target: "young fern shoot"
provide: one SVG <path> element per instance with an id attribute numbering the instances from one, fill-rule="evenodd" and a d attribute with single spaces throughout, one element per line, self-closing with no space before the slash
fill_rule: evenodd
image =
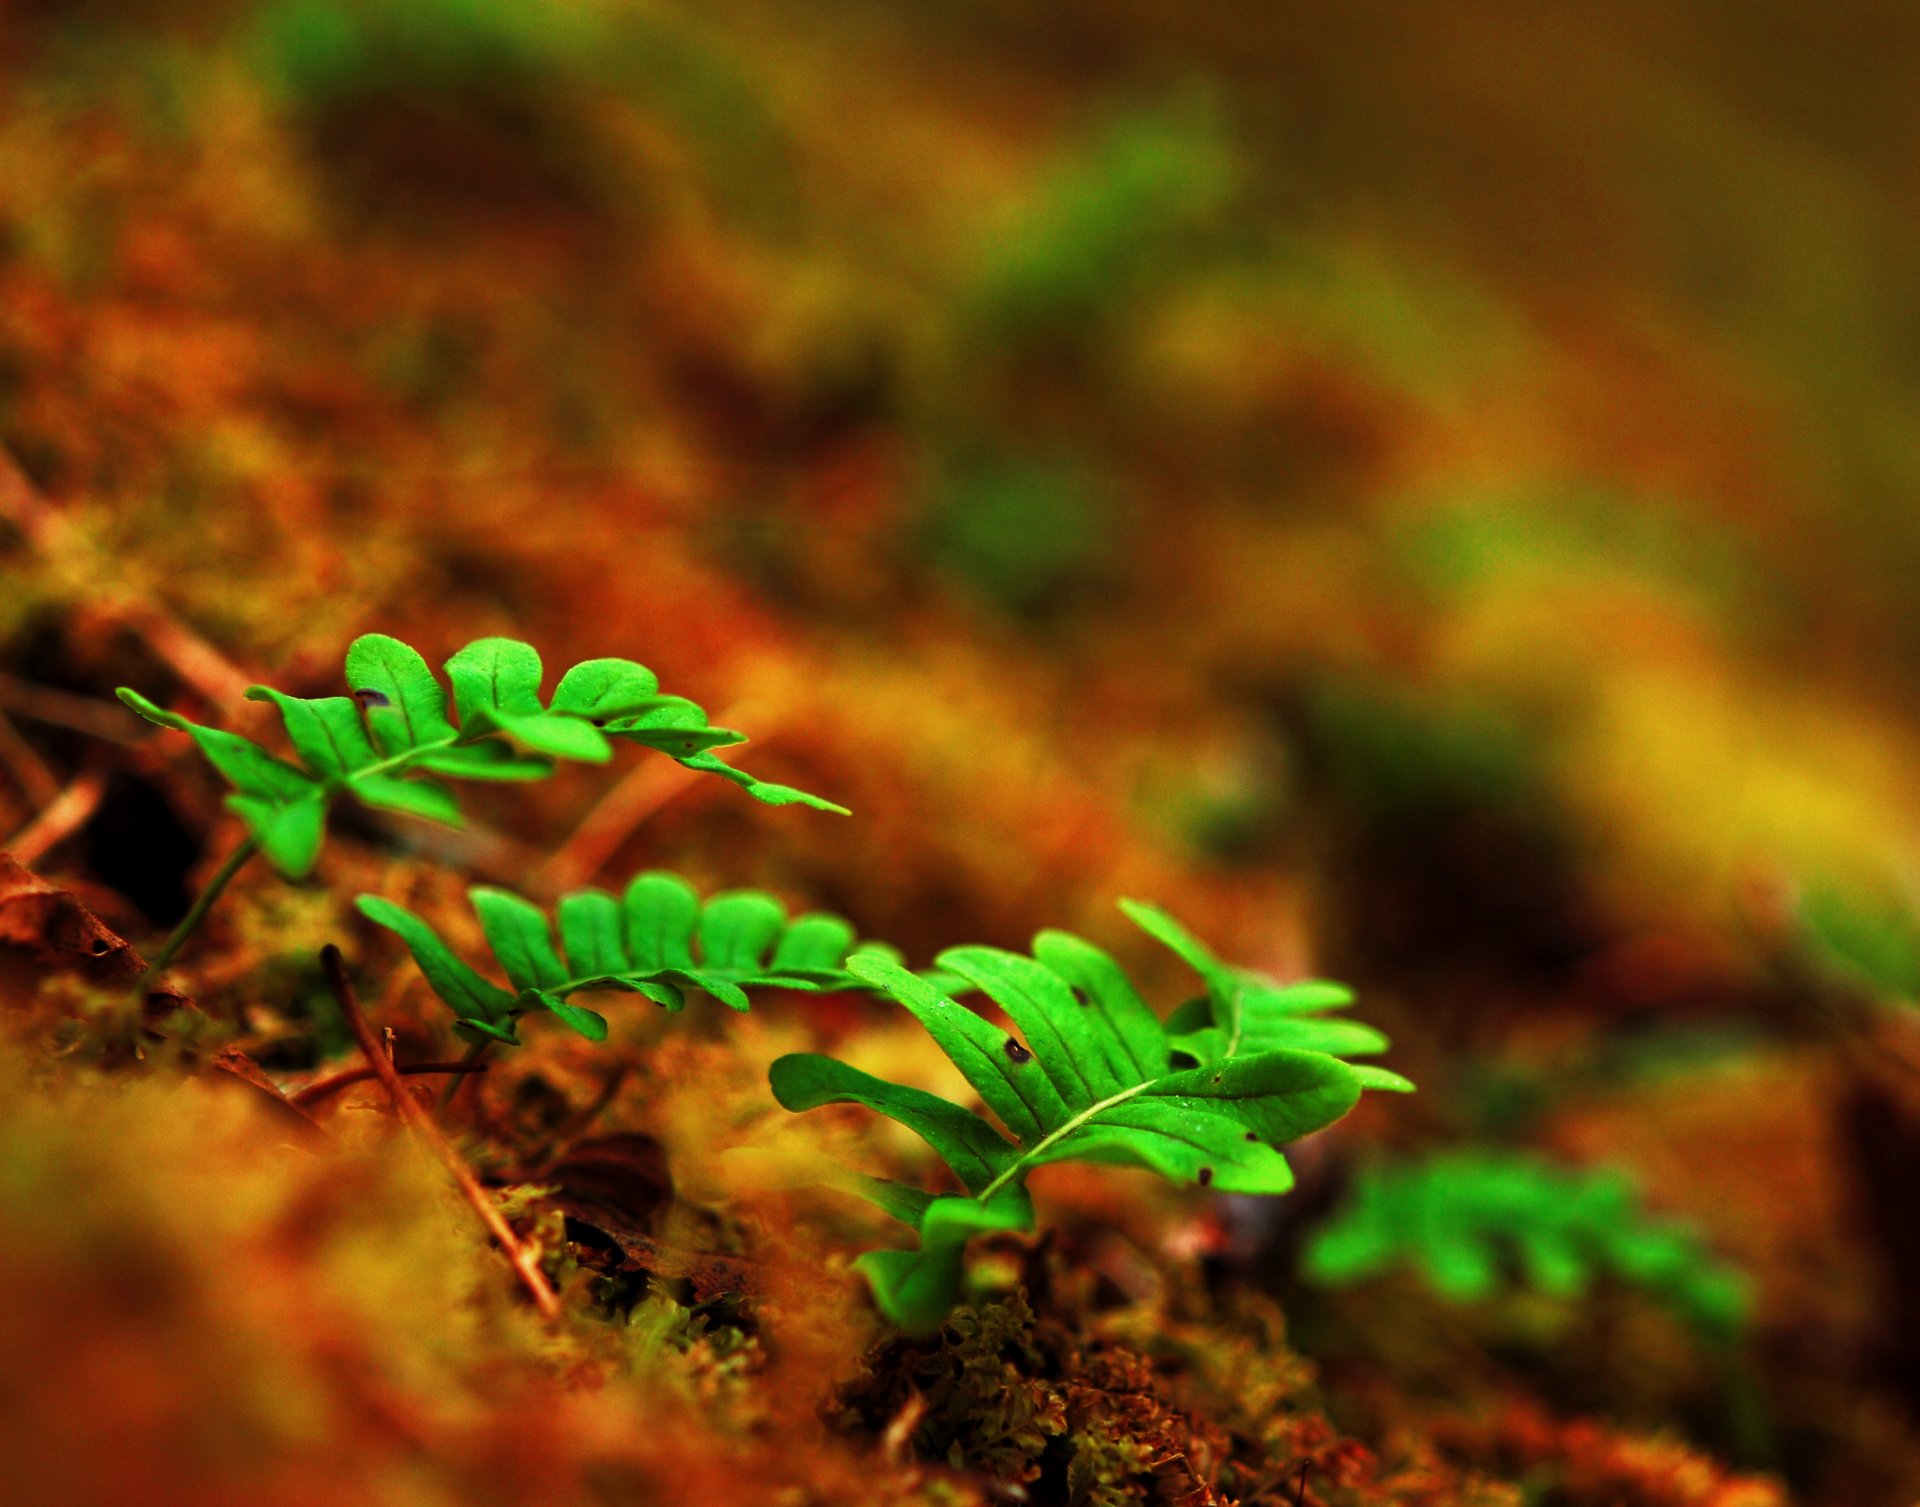
<path id="1" fill-rule="evenodd" d="M 349 696 L 300 698 L 263 685 L 249 688 L 247 697 L 277 705 L 295 757 L 284 760 L 243 735 L 191 722 L 124 686 L 116 693 L 129 708 L 158 725 L 187 733 L 235 791 L 226 801 L 249 832 L 154 958 L 149 975 L 167 966 L 228 882 L 258 852 L 284 877 L 298 880 L 310 873 L 321 851 L 329 807 L 343 793 L 373 807 L 399 811 L 455 826 L 463 821 L 458 800 L 444 780 L 517 781 L 543 778 L 560 759 L 604 764 L 616 739 L 656 749 L 690 768 L 719 775 L 769 805 L 801 804 L 844 814 L 846 808 L 792 787 L 766 782 L 722 762 L 714 750 L 746 741 L 744 734 L 710 725 L 704 710 L 688 698 L 660 694 L 656 675 L 633 661 L 611 657 L 585 661 L 567 670 L 543 705 L 541 657 L 531 645 L 504 638 L 477 639 L 445 662 L 452 699 L 417 650 L 385 634 L 356 638 L 345 656 Z"/>
<path id="2" fill-rule="evenodd" d="M 770 988 L 803 991 L 862 989 L 870 987 L 848 969 L 857 958 L 897 962 L 899 954 L 881 942 L 856 942 L 853 926 L 838 916 L 815 912 L 791 918 L 775 898 L 759 891 L 734 891 L 702 900 L 690 884 L 669 872 L 645 872 L 632 880 L 622 897 L 590 889 L 562 896 L 555 908 L 560 943 L 541 908 L 506 890 L 483 886 L 468 891 L 486 940 L 510 987 L 503 987 L 465 962 L 419 916 L 384 898 L 363 894 L 356 903 L 363 915 L 400 936 L 436 995 L 455 1011 L 455 1031 L 472 1044 L 517 1043 L 520 1017 L 544 1011 L 590 1040 L 605 1040 L 608 1029 L 604 1015 L 573 1002 L 573 995 L 615 991 L 634 992 L 671 1011 L 684 1007 L 686 990 L 702 991 L 737 1011 L 749 1009 L 749 989 Z"/>
<path id="3" fill-rule="evenodd" d="M 918 1233 L 918 1249 L 873 1251 L 858 1260 L 884 1316 L 909 1333 L 932 1332 L 957 1300 L 966 1242 L 984 1230 L 1031 1230 L 1035 1214 L 1025 1184 L 1034 1168 L 1063 1159 L 1137 1166 L 1179 1182 L 1250 1194 L 1285 1193 L 1293 1178 L 1279 1147 L 1331 1124 L 1351 1109 L 1365 1088 L 1405 1091 L 1413 1085 L 1385 1069 L 1342 1059 L 1384 1050 L 1384 1036 L 1323 1015 L 1352 1000 L 1339 986 L 1317 983 L 1283 986 L 1223 963 L 1163 910 L 1122 901 L 1128 916 L 1199 972 L 1207 993 L 1163 1024 L 1112 957 L 1080 938 L 1056 930 L 1039 934 L 1030 957 L 987 947 L 950 948 L 936 959 L 938 968 L 981 990 L 1005 1011 L 1018 1034 L 1007 1032 L 953 999 L 950 992 L 880 957 L 852 956 L 845 966 L 912 1012 L 966 1078 L 996 1121 L 918 1088 L 886 1082 L 832 1058 L 806 1052 L 780 1058 L 770 1068 L 773 1094 L 790 1111 L 855 1102 L 890 1117 L 921 1137 L 948 1165 L 966 1193 L 936 1195 L 880 1179 L 859 1177 L 850 1186 Z"/>

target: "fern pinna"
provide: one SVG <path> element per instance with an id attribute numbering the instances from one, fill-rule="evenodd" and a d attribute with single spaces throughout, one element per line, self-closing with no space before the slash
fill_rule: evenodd
<path id="1" fill-rule="evenodd" d="M 116 694 L 149 722 L 187 733 L 234 790 L 226 804 L 245 822 L 250 836 L 228 859 L 150 964 L 150 975 L 166 966 L 237 871 L 258 852 L 290 880 L 307 876 L 319 858 L 331 801 L 344 792 L 368 805 L 460 825 L 459 801 L 442 779 L 513 781 L 542 778 L 558 759 L 604 764 L 614 738 L 658 750 L 689 768 L 718 775 L 770 805 L 801 804 L 844 814 L 846 808 L 793 787 L 762 781 L 721 761 L 714 750 L 746 741 L 744 734 L 710 725 L 704 710 L 688 698 L 660 694 L 654 672 L 628 659 L 602 658 L 580 662 L 563 674 L 548 703 L 541 703 L 542 661 L 534 647 L 508 638 L 483 638 L 458 651 L 445 664 L 458 724 L 449 716 L 448 694 L 417 650 L 385 634 L 367 634 L 350 644 L 344 665 L 351 695 L 304 699 L 258 684 L 245 694 L 277 705 L 296 760 L 284 760 L 243 735 L 194 723 L 124 686 Z"/>
<path id="2" fill-rule="evenodd" d="M 621 990 L 636 993 L 672 1011 L 683 1007 L 686 989 L 703 991 L 738 1011 L 749 1008 L 748 989 L 771 988 L 805 991 L 869 987 L 848 971 L 852 958 L 896 961 L 899 955 L 880 942 L 856 942 L 853 926 L 838 916 L 815 912 L 791 918 L 774 897 L 757 891 L 732 891 L 703 901 L 686 881 L 666 872 L 637 875 L 620 898 L 595 889 L 565 895 L 555 905 L 559 950 L 546 915 L 532 902 L 501 888 L 477 887 L 468 892 L 490 950 L 512 987 L 503 987 L 464 962 L 420 917 L 387 899 L 365 894 L 356 902 L 363 915 L 400 936 L 435 993 L 456 1012 L 456 1031 L 471 1043 L 517 1042 L 517 1021 L 526 1014 L 545 1011 L 591 1040 L 606 1039 L 605 1017 L 570 1000 L 574 994 Z"/>
<path id="3" fill-rule="evenodd" d="M 965 1077 L 998 1122 L 918 1088 L 887 1082 L 827 1056 L 794 1053 L 772 1064 L 771 1087 L 783 1107 L 798 1111 L 841 1102 L 865 1105 L 912 1130 L 945 1160 L 966 1193 L 935 1195 L 877 1178 L 859 1178 L 850 1186 L 917 1232 L 918 1249 L 870 1252 L 858 1260 L 884 1315 L 911 1334 L 934 1329 L 957 1299 L 965 1242 L 980 1231 L 1031 1229 L 1034 1215 L 1025 1180 L 1034 1168 L 1055 1161 L 1078 1160 L 1145 1167 L 1173 1180 L 1239 1193 L 1282 1193 L 1293 1180 L 1280 1146 L 1331 1124 L 1353 1107 L 1365 1087 L 1406 1091 L 1412 1085 L 1382 1068 L 1345 1062 L 1341 1054 L 1375 1053 L 1387 1044 L 1378 1033 L 1323 1017 L 1352 998 L 1343 988 L 1317 983 L 1282 986 L 1224 963 L 1166 913 L 1148 905 L 1122 901 L 1126 914 L 1200 973 L 1206 993 L 1164 1025 L 1112 957 L 1081 938 L 1053 930 L 1039 934 L 1031 957 L 986 947 L 957 947 L 940 954 L 936 964 L 999 1004 L 1019 1034 L 1006 1031 L 953 999 L 949 992 L 881 957 L 855 954 L 845 968 L 908 1008 Z"/>

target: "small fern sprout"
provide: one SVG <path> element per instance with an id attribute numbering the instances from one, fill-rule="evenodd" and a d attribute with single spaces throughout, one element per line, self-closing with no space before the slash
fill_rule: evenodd
<path id="1" fill-rule="evenodd" d="M 245 823 L 249 835 L 228 858 L 151 961 L 149 978 L 167 967 L 233 877 L 258 853 L 288 879 L 305 878 L 319 858 L 331 802 L 343 793 L 369 805 L 459 826 L 460 804 L 446 780 L 520 781 L 544 778 L 559 760 L 606 763 L 616 739 L 652 748 L 695 770 L 720 775 L 769 805 L 801 804 L 844 814 L 845 808 L 792 787 L 766 782 L 721 762 L 715 750 L 746 741 L 742 733 L 710 725 L 701 706 L 683 697 L 660 694 L 655 674 L 633 661 L 609 657 L 585 661 L 566 671 L 545 703 L 541 702 L 542 662 L 534 647 L 508 638 L 484 638 L 467 645 L 445 663 L 452 699 L 417 650 L 385 634 L 367 634 L 349 646 L 345 666 L 350 695 L 302 699 L 263 685 L 251 687 L 246 696 L 278 706 L 294 757 L 281 758 L 245 736 L 192 722 L 124 686 L 116 693 L 127 706 L 154 724 L 187 733 L 234 791 L 226 803 Z"/>
<path id="2" fill-rule="evenodd" d="M 847 1184 L 917 1233 L 916 1249 L 872 1251 L 857 1261 L 884 1316 L 910 1334 L 935 1330 L 957 1299 L 966 1244 L 977 1232 L 1032 1229 L 1035 1212 L 1025 1184 L 1035 1167 L 1067 1160 L 1129 1165 L 1223 1192 L 1277 1195 L 1290 1189 L 1293 1177 L 1280 1147 L 1332 1124 L 1352 1108 L 1365 1088 L 1407 1091 L 1413 1085 L 1381 1067 L 1344 1060 L 1385 1050 L 1380 1033 L 1327 1015 L 1353 999 L 1341 986 L 1317 982 L 1283 985 L 1224 963 L 1163 910 L 1123 900 L 1128 917 L 1190 964 L 1205 984 L 1205 994 L 1163 1024 L 1113 958 L 1081 938 L 1053 930 L 1038 935 L 1030 957 L 987 947 L 957 947 L 940 954 L 935 965 L 1000 1005 L 1016 1030 L 1010 1033 L 954 999 L 951 990 L 880 957 L 852 955 L 845 967 L 912 1012 L 969 1082 L 993 1119 L 921 1089 L 890 1083 L 827 1056 L 797 1053 L 777 1059 L 770 1072 L 774 1095 L 790 1111 L 854 1102 L 889 1117 L 921 1137 L 946 1162 L 965 1193 L 938 1194 L 862 1176 Z"/>

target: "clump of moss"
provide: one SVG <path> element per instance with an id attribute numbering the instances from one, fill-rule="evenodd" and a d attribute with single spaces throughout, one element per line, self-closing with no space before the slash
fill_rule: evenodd
<path id="1" fill-rule="evenodd" d="M 1416 1443 L 1387 1460 L 1334 1428 L 1312 1398 L 1312 1369 L 1286 1346 L 1276 1310 L 1249 1300 L 1214 1301 L 1176 1287 L 1154 1299 L 1099 1312 L 1086 1290 L 1084 1268 L 1048 1250 L 1029 1261 L 1029 1285 L 1002 1298 L 956 1312 L 930 1340 L 888 1339 L 869 1352 L 862 1373 L 841 1391 L 831 1411 L 838 1427 L 911 1450 L 921 1461 L 985 1475 L 1000 1491 L 1020 1490 L 1029 1501 L 1076 1507 L 1130 1507 L 1135 1504 L 1307 1503 L 1325 1507 L 1518 1507 L 1518 1495 Z"/>

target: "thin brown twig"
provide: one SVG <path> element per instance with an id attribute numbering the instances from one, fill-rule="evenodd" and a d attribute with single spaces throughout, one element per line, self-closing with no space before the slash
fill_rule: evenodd
<path id="1" fill-rule="evenodd" d="M 100 740 L 129 745 L 142 741 L 138 723 L 128 717 L 125 708 L 115 701 L 74 693 L 0 672 L 0 708 L 17 717 L 62 728 Z"/>
<path id="2" fill-rule="evenodd" d="M 556 1322 L 562 1314 L 558 1298 L 528 1248 L 522 1244 L 458 1152 L 409 1093 L 361 1011 L 340 950 L 331 943 L 322 949 L 321 962 L 343 1017 L 372 1070 L 387 1090 L 399 1118 L 439 1159 L 509 1261 L 544 1319 Z"/>
<path id="3" fill-rule="evenodd" d="M 292 1103 L 305 1109 L 321 1103 L 356 1084 L 370 1080 L 378 1076 L 372 1067 L 361 1067 L 342 1071 L 308 1085 L 289 1096 Z M 458 1075 L 488 1071 L 488 1065 L 450 1061 L 395 1065 L 395 1071 L 402 1076 L 431 1075 Z"/>
<path id="4" fill-rule="evenodd" d="M 57 798 L 61 789 L 60 782 L 34 748 L 25 739 L 4 712 L 0 710 L 0 762 L 5 764 L 23 793 L 36 811 L 44 808 Z"/>
<path id="5" fill-rule="evenodd" d="M 105 776 L 99 769 L 89 769 L 82 772 L 5 845 L 22 865 L 32 866 L 50 850 L 86 823 L 98 808 L 105 792 Z"/>

